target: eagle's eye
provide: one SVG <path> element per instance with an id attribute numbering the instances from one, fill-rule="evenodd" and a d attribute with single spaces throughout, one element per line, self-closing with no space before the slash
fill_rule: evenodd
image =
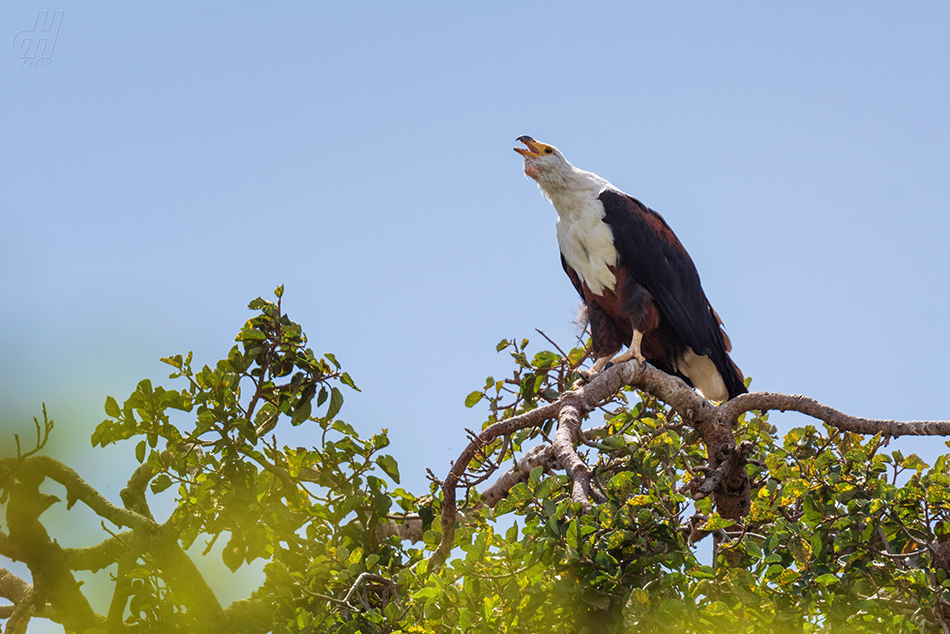
<path id="1" fill-rule="evenodd" d="M 553 154 L 553 149 L 549 147 L 545 149 L 545 153 L 551 154 L 552 152 Z"/>

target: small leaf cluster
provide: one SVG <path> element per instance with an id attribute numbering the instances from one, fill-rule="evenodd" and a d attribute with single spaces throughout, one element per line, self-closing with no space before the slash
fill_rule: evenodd
<path id="1" fill-rule="evenodd" d="M 256 559 L 265 559 L 266 583 L 258 592 L 283 623 L 275 631 L 315 631 L 336 622 L 350 624 L 341 631 L 357 631 L 385 618 L 380 610 L 353 609 L 337 600 L 363 572 L 392 577 L 408 563 L 422 558 L 418 551 L 408 552 L 398 540 L 377 538 L 376 528 L 386 521 L 393 505 L 414 509 L 415 498 L 401 489 L 391 490 L 387 479 L 398 484 L 400 476 L 395 458 L 381 451 L 389 444 L 386 429 L 365 439 L 340 416 L 344 387 L 359 390 L 332 352 L 317 356 L 307 345 L 307 335 L 280 309 L 281 288 L 276 289 L 277 302 L 256 298 L 248 307 L 258 313 L 244 324 L 227 356 L 213 366 L 193 367 L 191 353 L 162 359 L 175 369 L 169 378 L 187 383 L 183 389 L 168 389 L 143 380 L 121 405 L 110 396 L 105 407 L 108 417 L 93 433 L 93 444 L 102 446 L 141 436 L 134 450 L 153 495 L 177 485 L 175 511 L 169 521 L 184 548 L 207 535 L 205 554 L 219 538 L 227 538 L 222 553 L 223 562 L 233 570 Z M 161 573 L 144 555 L 137 565 L 130 620 L 143 627 L 158 627 L 160 618 L 170 619 L 187 609 L 187 598 L 168 592 Z M 280 424 L 295 426 L 312 424 L 317 442 L 311 447 L 278 446 L 275 435 Z M 372 593 L 372 583 L 360 591 Z"/>
<path id="2" fill-rule="evenodd" d="M 484 399 L 488 402 L 490 413 L 485 425 L 536 408 L 540 402 L 552 402 L 580 376 L 576 370 L 587 356 L 587 350 L 582 347 L 572 348 L 567 354 L 543 350 L 529 357 L 527 350 L 530 341 L 526 338 L 519 341 L 515 339 L 503 339 L 496 347 L 497 352 L 508 351 L 515 364 L 511 378 L 496 380 L 491 376 L 487 377 L 483 388 L 469 393 L 465 400 L 465 406 L 471 408 Z"/>

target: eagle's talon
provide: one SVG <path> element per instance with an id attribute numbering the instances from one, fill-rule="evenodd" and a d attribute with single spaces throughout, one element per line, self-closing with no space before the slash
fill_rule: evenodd
<path id="1" fill-rule="evenodd" d="M 586 370 L 578 368 L 575 372 L 580 376 L 572 385 L 572 389 L 576 390 L 590 383 L 599 373 L 599 372 L 592 370 Z"/>

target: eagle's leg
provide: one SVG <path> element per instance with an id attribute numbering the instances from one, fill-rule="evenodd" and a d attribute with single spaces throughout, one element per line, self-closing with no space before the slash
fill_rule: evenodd
<path id="1" fill-rule="evenodd" d="M 638 330 L 634 330 L 632 338 L 627 350 L 622 354 L 612 359 L 614 365 L 633 359 L 637 359 L 643 367 L 647 363 L 641 352 L 641 344 L 643 336 L 642 332 Z"/>

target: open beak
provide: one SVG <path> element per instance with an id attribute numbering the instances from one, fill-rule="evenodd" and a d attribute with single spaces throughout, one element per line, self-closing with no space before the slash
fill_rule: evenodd
<path id="1" fill-rule="evenodd" d="M 522 135 L 515 140 L 522 143 L 527 147 L 525 148 L 516 147 L 512 149 L 523 156 L 527 156 L 530 154 L 540 154 L 540 150 L 536 144 L 537 142 L 531 137 L 526 135 Z"/>

